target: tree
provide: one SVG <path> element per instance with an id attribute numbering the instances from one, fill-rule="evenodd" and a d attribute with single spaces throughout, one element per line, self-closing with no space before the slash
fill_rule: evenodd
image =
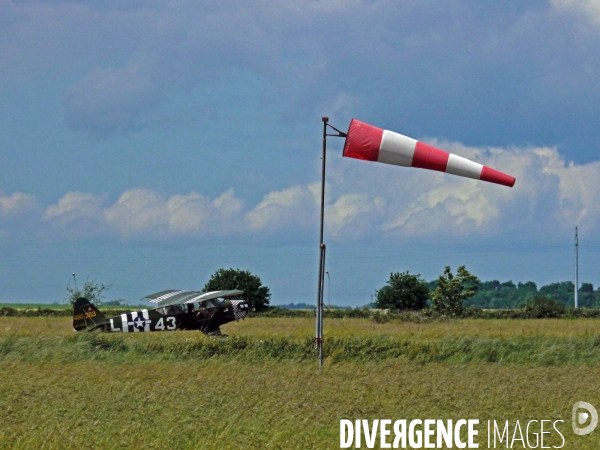
<path id="1" fill-rule="evenodd" d="M 500 284 L 501 289 L 516 289 L 517 287 L 512 280 L 510 280 L 506 282 Z"/>
<path id="2" fill-rule="evenodd" d="M 574 305 L 574 283 L 571 281 L 565 281 L 563 282 L 557 282 L 544 286 L 539 290 L 539 294 L 542 295 L 547 296 L 562 303 L 564 305 L 570 307 Z"/>
<path id="3" fill-rule="evenodd" d="M 592 283 L 582 283 L 582 284 L 578 291 L 578 302 L 580 307 L 584 307 L 591 308 L 595 306 L 594 288 Z"/>
<path id="4" fill-rule="evenodd" d="M 497 280 L 491 280 L 493 281 L 480 282 L 477 287 L 477 293 L 472 297 L 466 300 L 463 304 L 463 306 L 473 306 L 485 308 L 514 308 L 518 303 L 518 292 L 517 287 L 511 280 L 503 283 Z"/>
<path id="5" fill-rule="evenodd" d="M 221 268 L 214 273 L 204 287 L 204 291 L 229 290 L 238 289 L 244 291 L 244 296 L 250 304 L 250 307 L 256 311 L 264 310 L 269 307 L 270 299 L 271 295 L 268 287 L 262 285 L 261 279 L 257 276 L 253 275 L 248 271 L 243 271 L 239 269 L 225 269 Z"/>
<path id="6" fill-rule="evenodd" d="M 474 296 L 477 291 L 477 284 L 481 282 L 476 276 L 471 274 L 464 265 L 459 267 L 455 276 L 452 272 L 450 266 L 446 266 L 443 274 L 438 279 L 438 285 L 431 298 L 434 310 L 440 313 L 449 315 L 460 316 L 464 309 L 463 302 L 467 299 Z"/>
<path id="7" fill-rule="evenodd" d="M 407 271 L 400 273 L 391 273 L 389 279 L 383 287 L 376 291 L 376 307 L 383 309 L 412 310 L 422 309 L 426 307 L 429 296 L 429 288 L 426 282 L 421 278 L 420 274 L 413 275 Z"/>
<path id="8" fill-rule="evenodd" d="M 88 277 L 80 291 L 69 284 L 66 289 L 68 294 L 64 301 L 72 306 L 79 297 L 84 297 L 92 303 L 98 305 L 102 304 L 103 297 L 102 293 L 111 289 L 112 285 L 97 284 L 96 279 L 90 281 Z"/>
<path id="9" fill-rule="evenodd" d="M 535 282 L 529 281 L 524 283 L 520 282 L 518 283 L 517 287 L 519 291 L 526 292 L 533 295 L 537 294 L 537 286 Z"/>

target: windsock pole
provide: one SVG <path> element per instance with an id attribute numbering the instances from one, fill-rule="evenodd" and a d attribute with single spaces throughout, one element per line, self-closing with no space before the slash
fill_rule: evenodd
<path id="1" fill-rule="evenodd" d="M 319 250 L 320 258 L 319 263 L 318 290 L 316 322 L 316 336 L 315 341 L 318 353 L 319 363 L 319 369 L 322 370 L 323 360 L 323 303 L 322 299 L 323 295 L 323 268 L 325 264 L 325 258 L 324 229 L 324 213 L 325 191 L 326 165 L 326 134 L 328 117 L 322 117 L 323 125 L 322 154 L 322 175 L 321 198 L 320 221 L 320 233 Z"/>
<path id="2" fill-rule="evenodd" d="M 575 230 L 575 274 L 574 301 L 574 308 L 578 308 L 578 273 L 578 249 L 579 245 L 578 240 L 578 227 L 576 227 Z"/>
<path id="3" fill-rule="evenodd" d="M 320 236 L 319 249 L 320 255 L 318 285 L 317 310 L 316 319 L 316 333 L 315 344 L 318 351 L 319 365 L 320 371 L 323 366 L 323 310 L 325 267 L 326 247 L 324 243 L 324 218 L 325 196 L 326 162 L 326 140 L 327 136 L 340 137 L 347 137 L 346 133 L 342 132 L 328 123 L 329 117 L 322 117 L 323 127 L 322 150 L 322 174 L 321 197 L 320 222 Z M 327 134 L 327 126 L 336 131 L 336 134 Z"/>

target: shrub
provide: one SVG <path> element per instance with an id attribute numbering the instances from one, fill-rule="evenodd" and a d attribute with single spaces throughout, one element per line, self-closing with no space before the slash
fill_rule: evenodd
<path id="1" fill-rule="evenodd" d="M 89 279 L 84 282 L 83 288 L 79 290 L 68 285 L 66 289 L 67 293 L 67 297 L 64 299 L 64 303 L 68 303 L 72 306 L 78 298 L 85 297 L 90 302 L 98 306 L 102 304 L 103 297 L 102 293 L 109 290 L 112 288 L 112 284 L 110 285 L 98 284 L 95 279 L 90 281 Z"/>
<path id="2" fill-rule="evenodd" d="M 538 295 L 522 304 L 520 308 L 527 317 L 532 318 L 557 318 L 563 316 L 566 311 L 565 304 L 543 295 Z"/>
<path id="3" fill-rule="evenodd" d="M 389 316 L 387 314 L 377 311 L 371 317 L 374 322 L 378 324 L 388 323 L 390 320 Z"/>

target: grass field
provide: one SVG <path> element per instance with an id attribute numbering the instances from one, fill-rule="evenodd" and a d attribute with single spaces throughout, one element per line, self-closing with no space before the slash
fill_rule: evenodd
<path id="1" fill-rule="evenodd" d="M 69 309 L 72 307 L 68 304 L 58 304 L 36 303 L 0 303 L 0 307 L 6 307 L 13 308 L 21 310 L 26 309 L 39 309 L 37 308 L 46 309 Z"/>
<path id="2" fill-rule="evenodd" d="M 155 333 L 123 336 L 72 332 L 69 318 L 0 317 L 0 373 L 4 374 L 0 389 L 0 448 L 317 448 L 339 448 L 339 419 L 480 419 L 480 448 L 487 448 L 486 421 L 565 420 L 560 429 L 566 438 L 565 449 L 597 449 L 600 445 L 600 429 L 587 436 L 575 436 L 571 429 L 571 408 L 575 401 L 585 400 L 600 408 L 600 320 L 462 320 L 421 324 L 403 323 L 375 324 L 369 319 L 330 320 L 325 325 L 328 358 L 320 374 L 310 342 L 314 325 L 313 320 L 254 318 L 222 327 L 229 339 L 209 339 L 196 332 Z M 561 446 L 561 439 L 553 434 L 544 444 Z M 514 448 L 523 448 L 518 440 Z"/>

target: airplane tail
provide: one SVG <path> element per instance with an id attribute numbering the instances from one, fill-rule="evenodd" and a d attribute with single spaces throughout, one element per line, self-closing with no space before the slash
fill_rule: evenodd
<path id="1" fill-rule="evenodd" d="M 91 303 L 84 297 L 81 297 L 76 300 L 74 304 L 73 327 L 75 331 L 87 330 L 90 331 L 103 325 L 107 320 L 104 314 L 99 311 L 95 305 Z"/>

